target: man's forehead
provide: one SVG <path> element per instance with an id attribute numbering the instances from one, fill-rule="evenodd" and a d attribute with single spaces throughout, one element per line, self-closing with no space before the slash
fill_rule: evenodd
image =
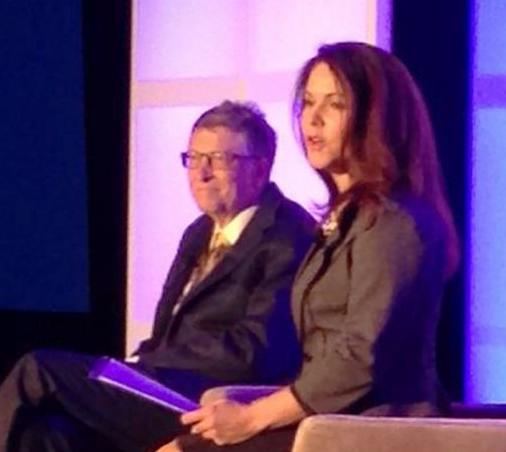
<path id="1" fill-rule="evenodd" d="M 246 147 L 246 140 L 244 134 L 240 132 L 234 131 L 224 126 L 217 126 L 210 128 L 198 128 L 193 131 L 190 137 L 189 144 L 190 149 L 195 150 L 224 150 Z"/>

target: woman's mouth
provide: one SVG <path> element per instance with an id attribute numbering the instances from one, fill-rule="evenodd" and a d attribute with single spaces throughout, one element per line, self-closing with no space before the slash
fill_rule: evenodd
<path id="1" fill-rule="evenodd" d="M 306 144 L 306 147 L 310 150 L 314 151 L 318 151 L 322 149 L 324 147 L 325 143 L 325 142 L 322 137 L 314 135 L 310 136 L 307 136 L 305 140 Z"/>

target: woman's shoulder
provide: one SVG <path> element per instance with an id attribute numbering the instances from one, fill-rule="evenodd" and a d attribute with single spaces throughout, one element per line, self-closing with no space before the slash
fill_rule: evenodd
<path id="1" fill-rule="evenodd" d="M 356 222 L 360 229 L 364 231 L 372 231 L 381 236 L 386 235 L 395 237 L 401 234 L 414 234 L 423 242 L 432 241 L 436 240 L 442 236 L 444 228 L 442 220 L 432 206 L 424 200 L 411 195 L 406 194 L 393 196 L 379 195 L 372 199 L 367 200 L 359 205 L 356 216 Z"/>

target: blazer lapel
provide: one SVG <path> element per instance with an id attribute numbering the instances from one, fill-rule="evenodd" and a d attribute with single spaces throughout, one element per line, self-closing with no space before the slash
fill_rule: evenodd
<path id="1" fill-rule="evenodd" d="M 191 274 L 194 269 L 201 254 L 203 253 L 207 246 L 213 230 L 213 221 L 205 215 L 196 226 L 193 232 L 189 236 L 182 245 L 180 253 L 180 259 L 174 267 L 174 272 L 168 284 L 168 292 L 166 296 L 166 301 L 165 306 L 169 313 L 172 313 L 173 308 L 179 300 L 183 290 L 188 281 Z"/>
<path id="2" fill-rule="evenodd" d="M 341 228 L 337 228 L 333 233 L 326 238 L 323 237 L 312 245 L 305 258 L 296 275 L 293 287 L 292 293 L 294 313 L 297 313 L 294 317 L 297 328 L 300 334 L 303 313 L 302 310 L 302 301 L 308 289 L 315 279 L 319 279 L 326 256 L 331 253 L 331 260 L 336 259 L 356 236 L 368 226 L 368 222 L 358 211 L 349 218 L 349 224 Z"/>
<path id="3" fill-rule="evenodd" d="M 262 240 L 265 229 L 271 227 L 274 221 L 276 211 L 280 203 L 283 198 L 280 192 L 274 184 L 269 184 L 260 200 L 259 207 L 255 214 L 240 236 L 238 240 L 230 249 L 212 271 L 201 282 L 191 289 L 182 301 L 182 309 L 194 302 L 205 289 L 226 277 L 249 255 L 258 247 Z M 185 310 L 181 309 L 178 313 Z"/>

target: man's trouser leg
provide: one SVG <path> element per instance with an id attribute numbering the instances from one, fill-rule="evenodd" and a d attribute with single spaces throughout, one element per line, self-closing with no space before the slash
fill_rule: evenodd
<path id="1" fill-rule="evenodd" d="M 7 442 L 12 432 L 16 431 L 16 424 L 21 424 L 25 415 L 32 416 L 34 412 L 44 408 L 48 403 L 53 405 L 74 419 L 102 435 L 118 448 L 127 451 L 144 450 L 161 443 L 179 433 L 183 430 L 175 413 L 101 383 L 88 379 L 88 373 L 96 358 L 84 355 L 55 351 L 36 351 L 21 358 L 0 387 L 0 452 L 7 451 Z"/>
<path id="2" fill-rule="evenodd" d="M 36 413 L 32 413 L 29 419 L 25 419 L 24 425 L 19 425 L 9 449 L 18 452 L 121 452 L 102 435 L 62 412 L 48 409 L 49 410 L 40 410 Z"/>

